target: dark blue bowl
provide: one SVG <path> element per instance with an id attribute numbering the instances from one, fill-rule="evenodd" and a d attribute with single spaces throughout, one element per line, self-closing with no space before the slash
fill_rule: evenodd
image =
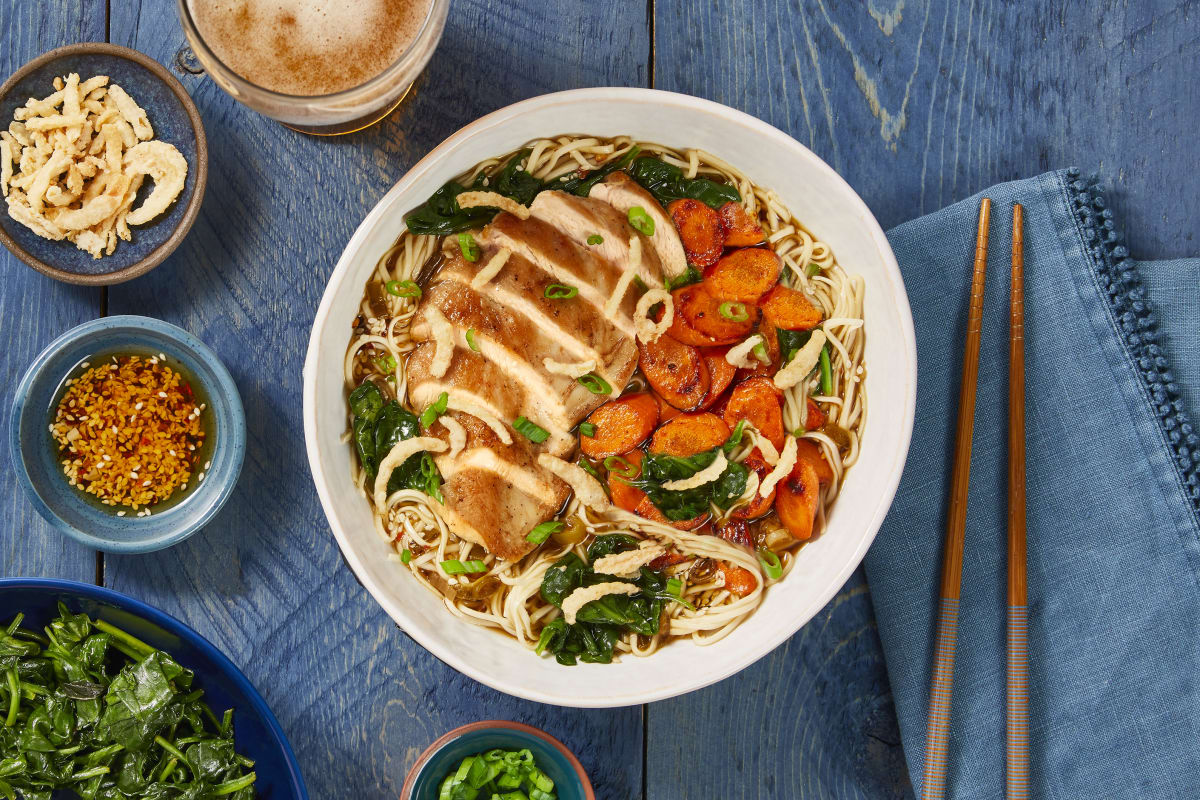
<path id="1" fill-rule="evenodd" d="M 441 783 L 450 772 L 457 769 L 464 758 L 497 748 L 507 750 L 530 749 L 535 763 L 554 781 L 557 800 L 596 800 L 592 785 L 578 759 L 557 739 L 531 726 L 513 721 L 492 720 L 469 724 L 453 730 L 438 739 L 421 755 L 407 776 L 399 800 L 437 800 Z"/>
<path id="2" fill-rule="evenodd" d="M 144 225 L 132 227 L 132 242 L 119 241 L 113 254 L 96 259 L 70 242 L 45 240 L 11 218 L 0 206 L 0 242 L 28 265 L 56 279 L 77 284 L 110 285 L 139 276 L 161 263 L 180 243 L 197 217 L 206 185 L 207 169 L 206 137 L 198 111 L 183 86 L 157 61 L 135 50 L 107 43 L 81 43 L 51 50 L 22 66 L 0 88 L 0 127 L 7 128 L 15 109 L 32 97 L 41 98 L 53 93 L 52 78 L 75 72 L 84 80 L 94 75 L 108 75 L 111 83 L 119 84 L 146 111 L 157 139 L 174 145 L 188 162 L 188 173 L 183 191 L 163 215 Z M 138 201 L 150 191 L 148 180 Z"/>
<path id="3" fill-rule="evenodd" d="M 5 623 L 19 611 L 26 615 L 24 626 L 38 630 L 57 615 L 57 602 L 64 602 L 72 612 L 82 612 L 120 627 L 150 645 L 163 650 L 196 675 L 196 686 L 204 690 L 206 700 L 219 717 L 225 709 L 234 708 L 234 726 L 237 751 L 254 760 L 257 779 L 255 788 L 260 800 L 307 800 L 308 796 L 295 756 L 280 726 L 263 699 L 237 667 L 208 641 L 178 620 L 135 599 L 109 589 L 72 581 L 25 578 L 0 579 L 0 617 Z"/>
<path id="4" fill-rule="evenodd" d="M 169 323 L 146 317 L 127 315 L 98 318 L 73 328 L 48 345 L 35 359 L 15 390 L 9 432 L 14 468 L 37 513 L 66 535 L 84 545 L 109 552 L 146 553 L 177 544 L 210 522 L 231 495 L 240 475 L 246 447 L 244 411 L 235 382 L 214 352 L 190 333 Z M 202 481 L 198 475 L 183 498 L 140 518 L 131 512 L 118 517 L 114 509 L 99 505 L 65 479 L 47 428 L 64 380 L 82 363 L 103 354 L 124 351 L 166 355 L 168 364 L 181 365 L 194 379 L 210 407 L 206 411 L 208 438 L 198 470 L 204 473 Z"/>

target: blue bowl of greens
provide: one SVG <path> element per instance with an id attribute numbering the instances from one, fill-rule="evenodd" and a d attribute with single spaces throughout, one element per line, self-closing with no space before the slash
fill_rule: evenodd
<path id="1" fill-rule="evenodd" d="M 499 720 L 472 723 L 450 731 L 429 746 L 409 772 L 400 795 L 401 800 L 491 800 L 497 796 L 505 800 L 596 800 L 593 788 L 580 762 L 560 741 L 542 731 L 522 723 Z"/>
<path id="2" fill-rule="evenodd" d="M 151 797 L 228 798 L 232 800 L 307 800 L 308 796 L 292 749 L 267 704 L 236 666 L 198 633 L 172 617 L 137 600 L 102 587 L 64 580 L 16 578 L 0 580 L 0 796 L 53 797 L 101 797 L 111 800 Z"/>

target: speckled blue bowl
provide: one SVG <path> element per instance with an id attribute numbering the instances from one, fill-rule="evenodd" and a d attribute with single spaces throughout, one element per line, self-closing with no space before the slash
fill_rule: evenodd
<path id="1" fill-rule="evenodd" d="M 432 744 L 419 758 L 408 774 L 401 792 L 400 800 L 437 800 L 441 783 L 449 773 L 457 768 L 465 757 L 496 748 L 507 750 L 529 749 L 533 753 L 535 763 L 554 781 L 557 800 L 596 800 L 592 785 L 578 759 L 557 739 L 534 727 L 513 721 L 492 720 L 469 724 L 450 731 Z"/>
<path id="2" fill-rule="evenodd" d="M 57 615 L 57 602 L 64 602 L 73 613 L 82 612 L 117 626 L 149 644 L 168 653 L 183 666 L 196 672 L 195 685 L 205 692 L 205 699 L 219 717 L 225 709 L 234 708 L 234 733 L 237 750 L 255 761 L 256 793 L 264 800 L 308 800 L 308 795 L 296 758 L 280 725 L 262 697 L 236 665 L 196 631 L 169 615 L 126 595 L 101 587 L 72 581 L 31 578 L 0 578 L 0 622 L 6 625 L 17 611 L 25 613 L 24 627 L 38 631 Z M 54 797 L 76 796 L 65 792 Z"/>
<path id="3" fill-rule="evenodd" d="M 231 495 L 240 473 L 246 446 L 245 420 L 240 395 L 227 369 L 209 348 L 185 330 L 159 320 L 137 316 L 112 316 L 88 322 L 63 334 L 38 355 L 16 389 L 11 418 L 10 443 L 16 471 L 37 512 L 72 539 L 99 550 L 118 553 L 150 552 L 179 543 L 209 522 Z M 66 481 L 48 430 L 55 402 L 65 379 L 83 363 L 100 354 L 123 350 L 167 355 L 168 365 L 181 364 L 195 379 L 208 402 L 206 460 L 211 462 L 204 475 L 177 503 L 140 518 L 131 513 L 118 517 L 114 509 L 102 507 Z"/>
<path id="4" fill-rule="evenodd" d="M 53 92 L 52 79 L 75 71 L 83 80 L 98 74 L 110 75 L 110 82 L 120 85 L 147 113 L 157 139 L 173 144 L 187 160 L 189 170 L 183 191 L 164 214 L 147 224 L 132 227 L 132 242 L 119 241 L 113 254 L 96 259 L 70 242 L 45 240 L 11 218 L 0 206 L 0 241 L 26 264 L 58 280 L 85 285 L 111 285 L 142 275 L 162 262 L 182 241 L 198 214 L 205 188 L 208 164 L 206 138 L 199 113 L 183 86 L 169 71 L 152 58 L 129 48 L 103 43 L 82 43 L 54 49 L 25 64 L 0 86 L 0 127 L 6 130 L 15 110 L 31 97 L 43 98 Z M 152 182 L 147 180 L 139 195 L 138 204 L 150 192 Z"/>

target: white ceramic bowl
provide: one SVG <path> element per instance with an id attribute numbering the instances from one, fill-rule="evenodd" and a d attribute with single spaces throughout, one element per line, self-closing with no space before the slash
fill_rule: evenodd
<path id="1" fill-rule="evenodd" d="M 820 158 L 782 132 L 750 116 L 715 103 L 683 95 L 645 89 L 601 88 L 569 91 L 530 99 L 497 111 L 461 129 L 425 157 L 392 188 L 358 228 L 334 270 L 316 316 L 304 370 L 304 425 L 311 470 L 327 517 L 347 561 L 365 587 L 402 628 L 435 656 L 472 678 L 508 694 L 551 704 L 585 707 L 623 706 L 668 698 L 714 683 L 748 666 L 790 637 L 834 596 L 863 558 L 890 506 L 906 459 L 913 423 L 917 373 L 915 339 L 908 300 L 893 253 L 876 220 L 856 193 Z M 768 591 L 761 607 L 728 637 L 703 649 L 682 640 L 647 658 L 627 657 L 615 664 L 566 667 L 536 656 L 505 636 L 458 620 L 388 555 L 391 547 L 375 533 L 368 505 L 350 482 L 352 449 L 341 441 L 347 425 L 341 367 L 368 274 L 403 228 L 402 216 L 448 180 L 485 159 L 509 152 L 531 139 L 565 133 L 621 135 L 672 146 L 701 148 L 738 167 L 755 183 L 775 189 L 785 204 L 832 248 L 842 267 L 866 280 L 866 390 L 870 409 L 858 463 L 850 470 L 823 535 L 803 549 L 789 577 Z"/>

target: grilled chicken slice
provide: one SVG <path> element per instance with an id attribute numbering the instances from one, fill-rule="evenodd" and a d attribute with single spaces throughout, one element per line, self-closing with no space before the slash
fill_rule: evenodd
<path id="1" fill-rule="evenodd" d="M 532 548 L 524 538 L 533 527 L 558 512 L 569 496 L 569 487 L 555 476 L 538 466 L 527 440 L 515 438 L 512 445 L 504 445 L 490 428 L 471 415 L 455 413 L 455 417 L 467 431 L 467 446 L 454 457 L 445 452 L 434 459 L 443 477 L 444 508 L 440 511 L 449 526 L 460 537 L 480 544 L 497 557 L 506 560 L 518 560 Z"/>
<path id="2" fill-rule="evenodd" d="M 415 408 L 425 407 L 447 392 L 454 415 L 469 432 L 465 449 L 452 455 L 448 451 L 434 457 L 444 478 L 444 518 L 453 532 L 505 560 L 519 559 L 534 547 L 524 538 L 533 527 L 557 513 L 570 494 L 567 485 L 536 463 L 542 453 L 569 459 L 577 444 L 570 431 L 600 404 L 621 392 L 638 365 L 633 316 L 640 291 L 626 275 L 631 272 L 652 286 L 661 285 L 660 248 L 643 236 L 638 247 L 630 248 L 630 239 L 641 236 L 628 223 L 627 214 L 604 201 L 552 191 L 540 193 L 527 220 L 503 211 L 475 237 L 482 250 L 476 262 L 467 262 L 453 249 L 445 250 L 443 266 L 425 289 L 409 333 L 417 345 L 407 361 L 408 398 Z M 612 395 L 595 395 L 573 378 L 547 366 L 546 358 L 560 365 L 594 362 L 594 371 L 612 387 Z M 453 327 L 451 362 L 443 375 L 434 375 L 436 309 Z M 536 444 L 510 427 L 521 415 L 552 434 L 543 442 Z M 471 281 L 504 248 L 510 253 L 499 273 L 477 288 Z M 464 403 L 506 428 L 512 442 L 506 445 L 482 417 L 465 412 Z M 544 297 L 550 283 L 578 288 L 578 294 L 566 300 Z M 587 238 L 599 234 L 606 245 L 587 245 Z M 477 351 L 469 346 L 465 335 L 470 329 Z"/>
<path id="3" fill-rule="evenodd" d="M 669 277 L 674 278 L 684 273 L 687 268 L 686 255 L 674 224 L 669 215 L 649 192 L 623 172 L 614 172 L 591 189 L 590 197 L 605 202 L 626 215 L 634 207 L 641 207 L 654 222 L 654 233 L 649 239 L 664 273 Z"/>

